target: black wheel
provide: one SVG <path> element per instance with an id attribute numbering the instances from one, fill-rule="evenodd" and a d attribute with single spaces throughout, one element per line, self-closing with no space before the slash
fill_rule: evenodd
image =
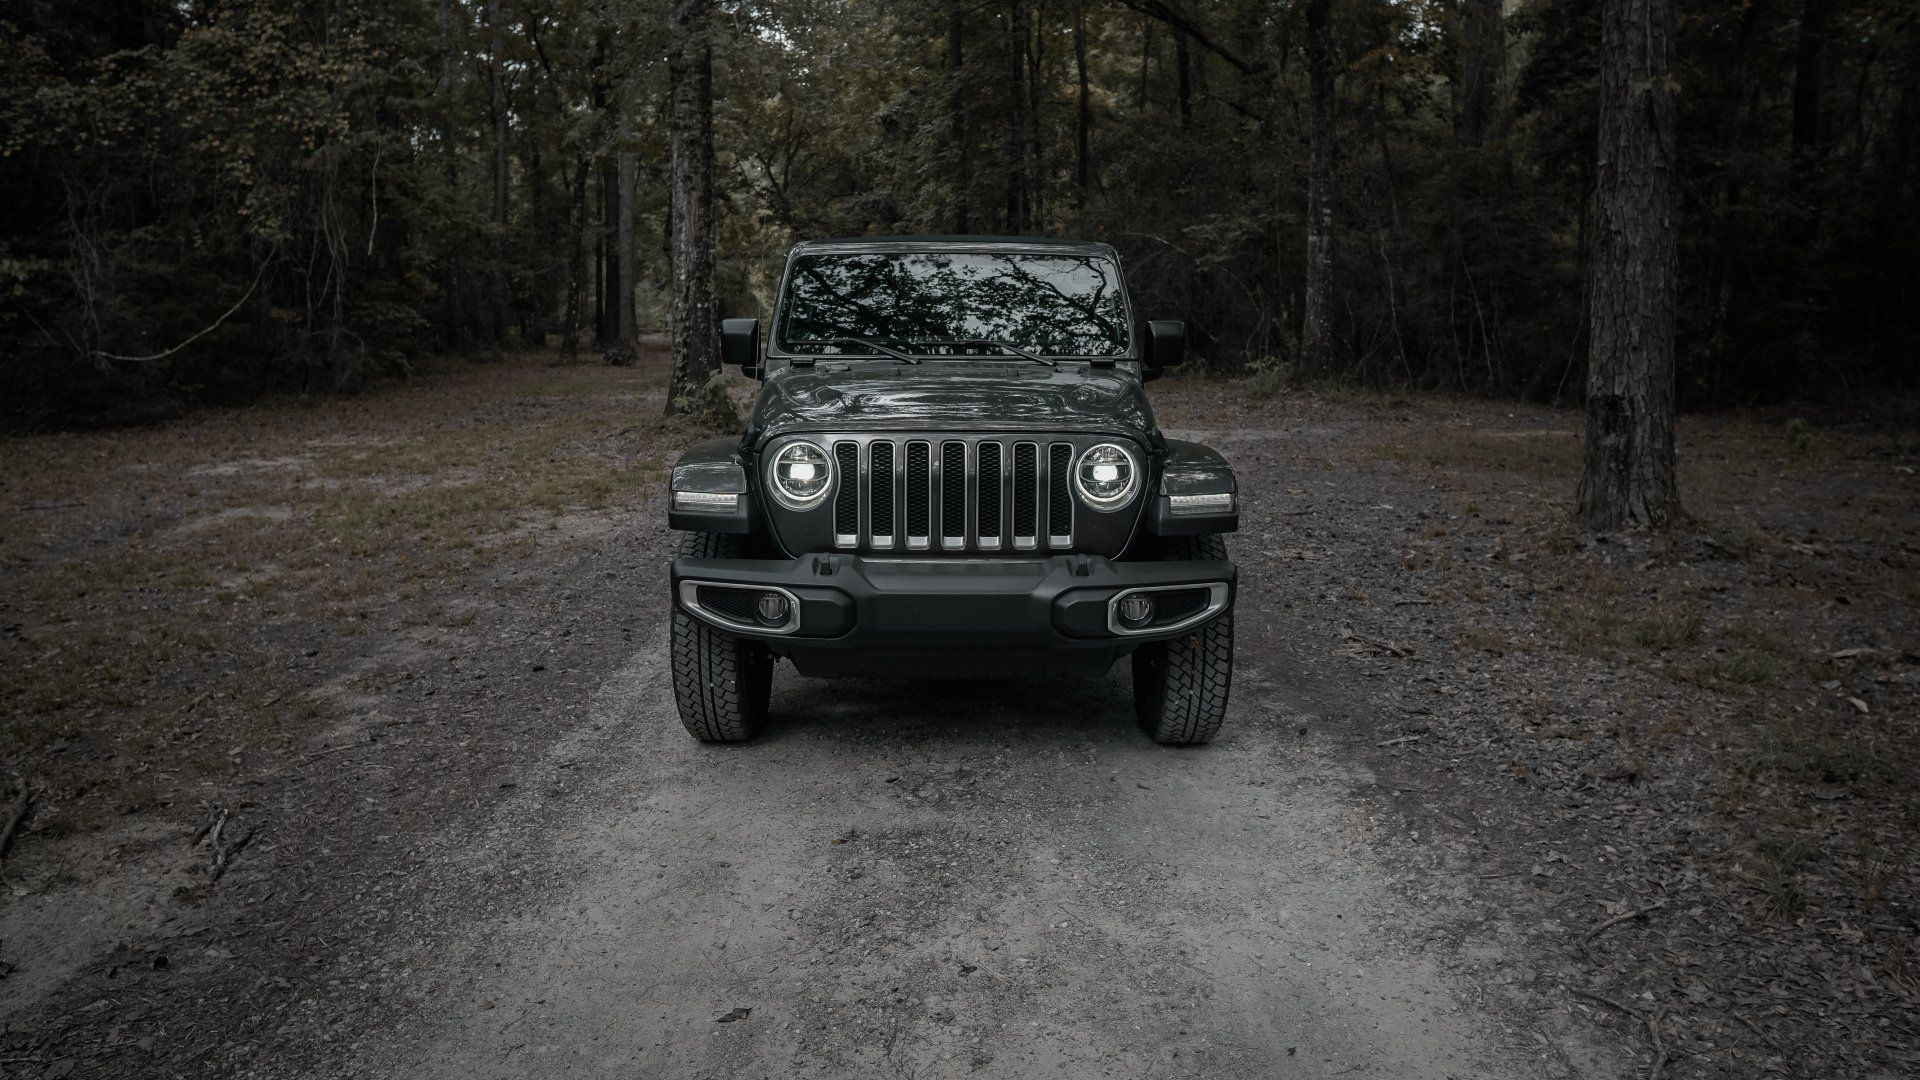
<path id="1" fill-rule="evenodd" d="M 1133 654 L 1133 680 L 1136 710 L 1141 727 L 1158 743 L 1173 745 L 1195 745 L 1212 741 L 1225 719 L 1231 682 L 1233 645 L 1232 613 L 1228 611 L 1192 634 L 1171 641 L 1143 646 Z M 1169 560 L 1221 560 L 1227 558 L 1225 539 L 1217 534 L 1168 540 L 1161 556 Z"/>
<path id="2" fill-rule="evenodd" d="M 754 737 L 763 728 L 770 698 L 773 656 L 762 643 L 730 636 L 683 612 L 676 603 L 672 613 L 671 657 L 675 697 L 681 721 L 691 735 L 705 742 L 740 742 Z M 726 534 L 688 533 L 681 542 L 681 555 L 702 558 L 736 558 L 748 555 L 741 538 Z"/>

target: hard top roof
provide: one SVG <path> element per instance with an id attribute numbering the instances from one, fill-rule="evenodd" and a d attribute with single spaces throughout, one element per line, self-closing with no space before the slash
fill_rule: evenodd
<path id="1" fill-rule="evenodd" d="M 964 236 L 848 237 L 802 241 L 794 246 L 793 254 L 842 253 L 978 252 L 1012 252 L 1118 258 L 1112 246 L 1106 243 L 1024 236 Z"/>

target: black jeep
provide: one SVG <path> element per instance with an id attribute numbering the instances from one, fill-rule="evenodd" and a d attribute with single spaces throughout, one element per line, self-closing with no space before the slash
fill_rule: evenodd
<path id="1" fill-rule="evenodd" d="M 694 445 L 672 470 L 669 524 L 687 533 L 672 567 L 674 686 L 682 723 L 702 741 L 749 739 L 764 722 L 776 656 L 806 676 L 1005 677 L 1099 676 L 1130 655 L 1139 721 L 1158 742 L 1206 743 L 1222 725 L 1229 694 L 1235 573 L 1222 535 L 1238 528 L 1235 481 L 1227 461 L 1207 447 L 1162 436 L 1141 385 L 1183 358 L 1184 324 L 1170 321 L 1136 323 L 1115 251 L 1108 245 L 1019 238 L 946 237 L 817 241 L 796 245 L 787 260 L 768 346 L 762 351 L 757 319 L 723 322 L 724 359 L 763 381 L 744 435 Z"/>

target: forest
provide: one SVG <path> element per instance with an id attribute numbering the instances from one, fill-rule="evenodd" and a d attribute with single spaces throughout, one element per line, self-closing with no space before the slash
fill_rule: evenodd
<path id="1" fill-rule="evenodd" d="M 15 0 L 0 17 L 0 331 L 11 374 L 3 422 L 14 428 L 129 423 L 270 392 L 348 391 L 430 361 L 550 348 L 569 361 L 624 363 L 638 334 L 671 324 L 676 262 L 711 258 L 717 315 L 765 313 L 785 249 L 798 238 L 867 234 L 1040 234 L 1104 240 L 1119 248 L 1143 310 L 1188 320 L 1195 355 L 1211 370 L 1573 404 L 1584 394 L 1602 32 L 1600 0 L 744 0 L 341 0 L 293 5 L 263 0 Z M 1920 274 L 1920 15 L 1904 0 L 1741 0 L 1680 10 L 1665 85 L 1674 102 L 1675 386 L 1683 408 L 1844 398 L 1912 388 Z M 710 149 L 711 175 L 674 175 L 675 95 L 706 119 L 678 136 Z M 673 190 L 679 181 L 697 209 L 676 261 Z"/>

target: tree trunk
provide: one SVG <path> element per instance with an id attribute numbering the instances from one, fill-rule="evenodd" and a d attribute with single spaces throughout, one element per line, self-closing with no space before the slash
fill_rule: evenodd
<path id="1" fill-rule="evenodd" d="M 1590 327 L 1585 468 L 1579 491 L 1579 518 L 1584 528 L 1665 527 L 1678 514 L 1674 444 L 1674 329 L 1676 273 L 1674 213 L 1675 110 L 1671 66 L 1674 0 L 1602 0 L 1600 113 L 1589 294 Z"/>
<path id="2" fill-rule="evenodd" d="M 507 268 L 508 186 L 509 173 L 508 110 L 503 69 L 507 36 L 502 0 L 489 0 L 491 44 L 488 68 L 493 131 L 493 185 L 491 215 L 493 226 L 493 269 L 492 335 L 496 345 L 505 340 L 509 309 Z"/>
<path id="3" fill-rule="evenodd" d="M 1027 220 L 1027 192 L 1023 166 L 1025 139 L 1023 124 L 1025 106 L 1023 81 L 1025 72 L 1024 19 L 1021 0 L 1010 0 L 1007 16 L 1006 47 L 1008 51 L 1011 101 L 1009 116 L 1007 150 L 1007 232 L 1018 235 L 1025 231 Z"/>
<path id="4" fill-rule="evenodd" d="M 595 229 L 594 257 L 595 305 L 595 343 L 603 349 L 613 342 L 614 336 L 611 315 L 612 309 L 610 301 L 614 284 L 610 279 L 609 260 L 610 250 L 607 235 L 612 216 L 611 201 L 614 182 L 611 177 L 612 167 L 604 161 L 599 169 L 598 198 L 598 218 Z"/>
<path id="5" fill-rule="evenodd" d="M 633 364 L 637 358 L 637 335 L 634 291 L 635 287 L 635 199 L 634 195 L 637 183 L 637 159 L 632 144 L 633 94 L 631 85 L 622 85 L 617 92 L 619 120 L 617 128 L 618 145 L 616 149 L 618 207 L 614 264 L 617 289 L 612 298 L 615 341 L 608 353 L 609 362 L 619 365 Z"/>
<path id="6" fill-rule="evenodd" d="M 1465 0 L 1462 12 L 1462 83 L 1456 125 L 1456 137 L 1461 145 L 1478 149 L 1488 137 L 1497 133 L 1501 125 L 1498 118 L 1506 55 L 1503 0 Z"/>
<path id="7" fill-rule="evenodd" d="M 714 291 L 715 229 L 713 198 L 714 141 L 712 103 L 711 0 L 674 0 L 669 17 L 669 124 L 672 166 L 673 240 L 674 254 L 673 365 L 667 403 L 668 414 L 702 408 L 700 393 L 719 369 L 718 328 Z"/>
<path id="8" fill-rule="evenodd" d="M 1142 18 L 1140 78 L 1137 87 L 1135 104 L 1136 112 L 1144 113 L 1148 105 L 1153 53 L 1153 39 L 1155 24 L 1153 18 Z"/>
<path id="9" fill-rule="evenodd" d="M 583 308 L 585 246 L 584 239 L 587 214 L 587 183 L 591 163 L 585 152 L 576 157 L 570 187 L 570 201 L 567 286 L 561 346 L 562 355 L 569 361 L 577 360 L 579 349 L 579 333 Z"/>
<path id="10" fill-rule="evenodd" d="M 948 43 L 949 76 L 952 82 L 949 110 L 950 137 L 955 153 L 954 206 L 954 230 L 957 235 L 966 235 L 971 231 L 970 210 L 970 179 L 964 45 L 964 8 L 956 0 L 949 8 Z"/>
<path id="11" fill-rule="evenodd" d="M 441 41 L 441 72 L 437 93 L 440 112 L 440 148 L 443 161 L 446 200 L 453 200 L 459 186 L 459 155 L 456 148 L 455 112 L 458 71 L 456 52 L 457 45 L 452 0 L 441 0 L 439 7 L 439 26 Z M 468 343 L 467 316 L 463 285 L 463 268 L 460 253 L 456 250 L 448 254 L 443 270 L 443 286 L 446 296 L 445 322 L 442 328 L 442 344 L 449 348 L 462 348 Z"/>
<path id="12" fill-rule="evenodd" d="M 1794 230 L 1796 245 L 1803 248 L 1817 238 L 1819 208 L 1814 186 L 1818 162 L 1824 153 L 1824 134 L 1821 121 L 1822 77 L 1822 55 L 1825 38 L 1827 0 L 1803 0 L 1799 22 L 1795 73 L 1793 85 L 1790 177 L 1796 222 Z"/>
<path id="13" fill-rule="evenodd" d="M 1174 29 L 1175 53 L 1177 114 L 1180 128 L 1183 132 L 1191 128 L 1191 64 L 1187 33 L 1177 25 Z"/>
<path id="14" fill-rule="evenodd" d="M 1822 84 L 1822 53 L 1825 37 L 1827 0 L 1803 0 L 1799 19 L 1795 76 L 1793 93 L 1792 147 L 1796 163 L 1817 149 L 1821 140 L 1820 111 Z"/>
<path id="15" fill-rule="evenodd" d="M 598 192 L 598 216 L 594 247 L 595 291 L 595 342 L 603 350 L 616 346 L 618 334 L 615 300 L 621 289 L 614 267 L 615 250 L 610 235 L 619 214 L 619 189 L 616 164 L 602 154 L 599 171 Z M 589 84 L 590 103 L 595 119 L 595 141 L 610 130 L 617 132 L 619 127 L 613 91 L 607 80 L 607 62 L 612 45 L 612 29 L 604 24 L 596 35 L 593 70 Z"/>
<path id="16" fill-rule="evenodd" d="M 1035 232 L 1044 234 L 1046 230 L 1046 201 L 1045 132 L 1042 126 L 1041 113 L 1042 106 L 1045 29 L 1041 22 L 1044 13 L 1036 9 L 1031 34 L 1023 23 L 1022 36 L 1027 45 L 1027 68 L 1026 81 L 1028 108 L 1027 126 L 1028 131 L 1031 179 L 1030 215 Z"/>
<path id="17" fill-rule="evenodd" d="M 1306 46 L 1311 110 L 1307 215 L 1307 255 L 1305 272 L 1301 350 L 1303 364 L 1308 371 L 1327 373 L 1332 367 L 1331 295 L 1334 163 L 1334 56 L 1330 21 L 1331 0 L 1307 0 L 1305 8 L 1307 33 Z"/>
<path id="18" fill-rule="evenodd" d="M 1075 6 L 1074 39 L 1075 59 L 1078 87 L 1075 138 L 1075 210 L 1077 219 L 1084 219 L 1090 183 L 1090 147 L 1091 113 L 1085 25 L 1085 0 L 1081 0 Z"/>

